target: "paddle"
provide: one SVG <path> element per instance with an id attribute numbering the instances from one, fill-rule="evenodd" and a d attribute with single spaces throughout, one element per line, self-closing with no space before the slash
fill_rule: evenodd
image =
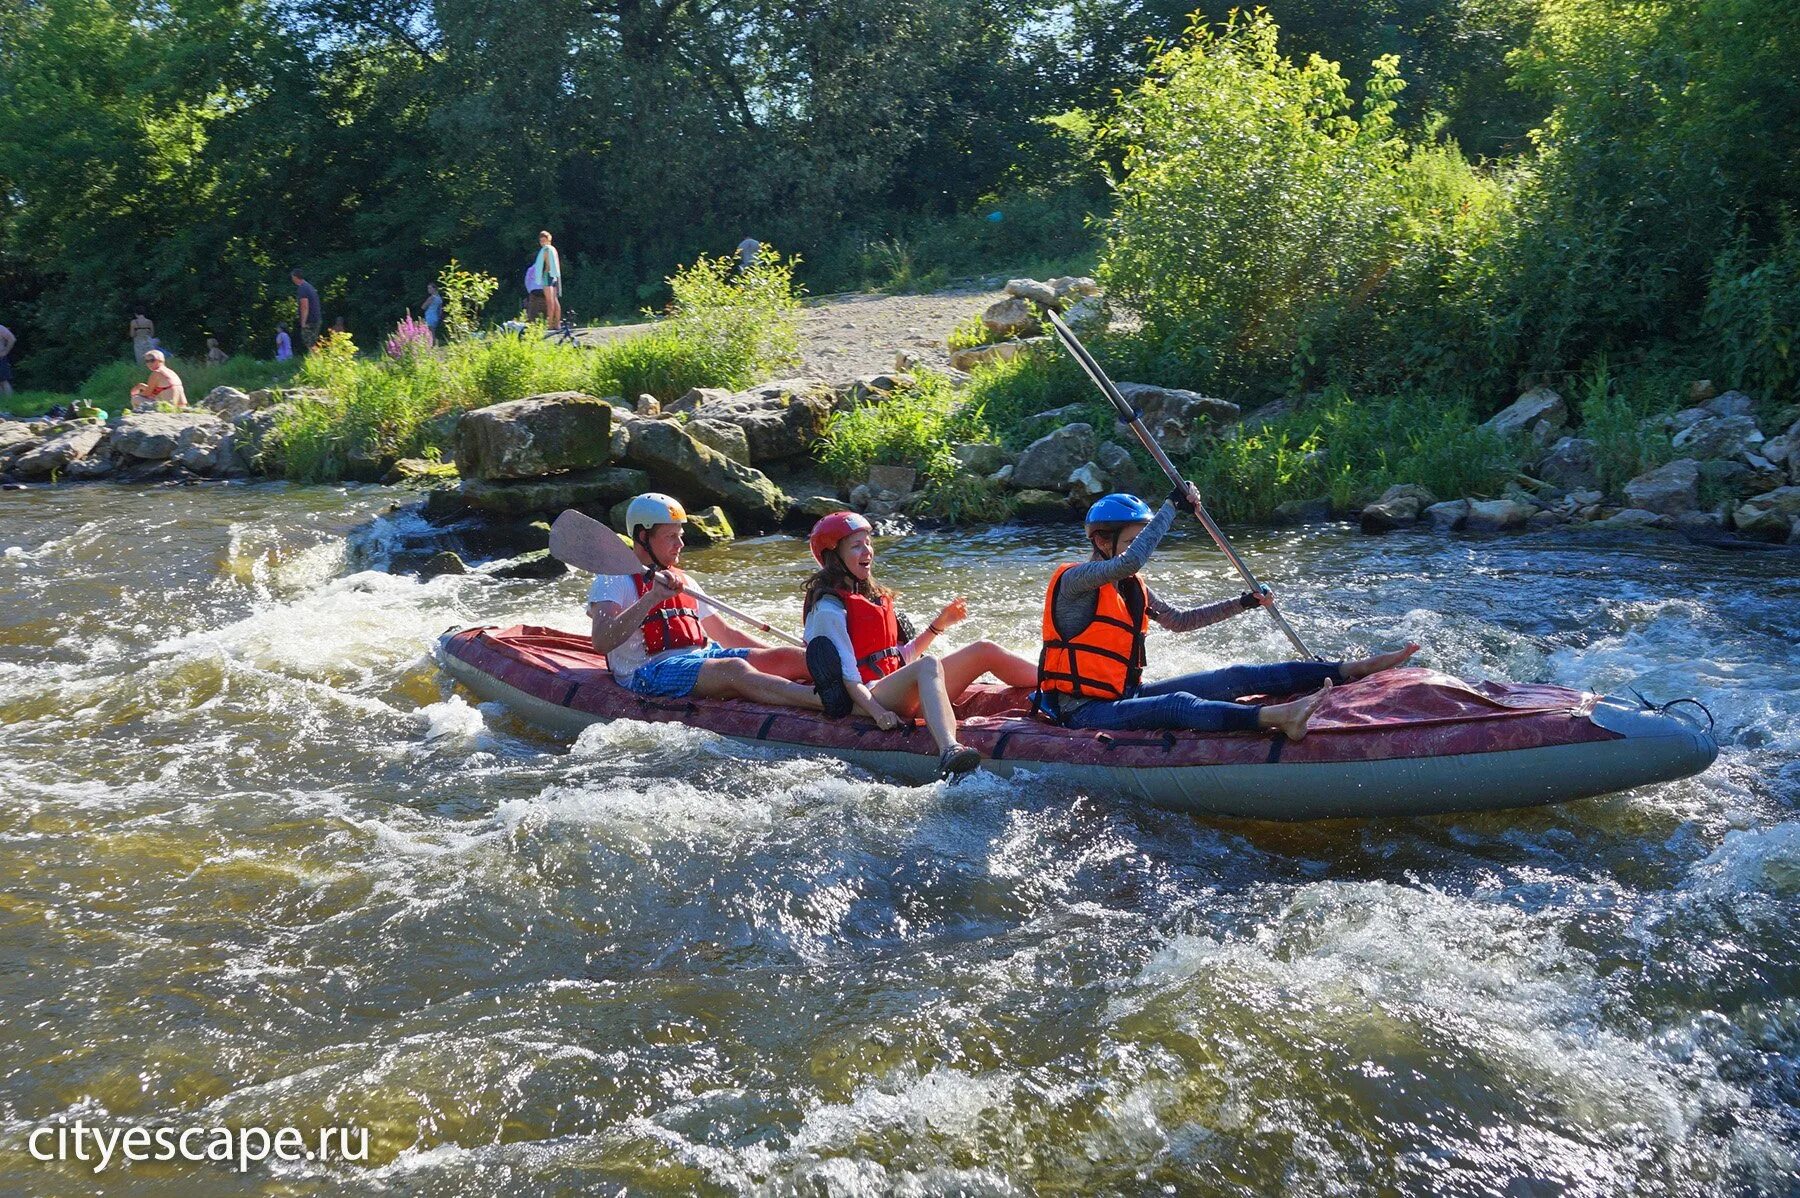
<path id="1" fill-rule="evenodd" d="M 604 524 L 573 509 L 562 511 L 551 526 L 549 547 L 552 555 L 570 566 L 600 575 L 631 575 L 647 571 L 625 539 Z M 755 618 L 719 602 L 689 585 L 687 591 L 725 615 L 794 646 L 805 648 L 802 641 Z"/>
<path id="2" fill-rule="evenodd" d="M 1186 482 L 1143 424 L 1141 414 L 1133 409 L 1094 358 L 1055 312 L 1046 312 L 1055 336 L 1117 410 L 1120 419 L 1126 422 L 1177 490 L 1185 490 Z M 1193 507 L 1193 513 L 1217 545 L 1253 592 L 1262 593 L 1262 585 L 1230 545 L 1201 502 Z M 1322 660 L 1311 652 L 1275 606 L 1271 602 L 1263 608 L 1301 656 L 1313 660 Z"/>

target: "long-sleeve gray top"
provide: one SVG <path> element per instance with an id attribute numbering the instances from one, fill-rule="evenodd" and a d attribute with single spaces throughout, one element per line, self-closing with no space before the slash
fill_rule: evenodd
<path id="1" fill-rule="evenodd" d="M 1097 610 L 1099 589 L 1107 583 L 1116 583 L 1142 570 L 1173 523 L 1176 510 L 1167 500 L 1126 551 L 1110 559 L 1091 561 L 1075 566 L 1064 573 L 1052 612 L 1057 628 L 1073 631 L 1092 621 Z M 1189 632 L 1215 624 L 1246 610 L 1235 597 L 1187 609 L 1175 609 L 1162 602 L 1146 587 L 1148 615 L 1162 627 L 1172 632 Z"/>

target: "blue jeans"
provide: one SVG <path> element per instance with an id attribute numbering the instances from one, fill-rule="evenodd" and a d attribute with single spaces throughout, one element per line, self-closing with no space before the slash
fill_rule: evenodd
<path id="1" fill-rule="evenodd" d="M 1287 695 L 1316 690 L 1325 680 L 1340 681 L 1340 662 L 1295 662 L 1243 665 L 1179 676 L 1138 687 L 1129 697 L 1118 700 L 1090 700 L 1069 711 L 1066 727 L 1111 730 L 1150 729 L 1182 729 L 1208 732 L 1256 730 L 1260 707 L 1232 701 L 1246 694 Z"/>

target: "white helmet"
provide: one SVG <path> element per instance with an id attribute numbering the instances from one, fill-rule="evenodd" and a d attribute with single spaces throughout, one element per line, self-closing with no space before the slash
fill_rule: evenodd
<path id="1" fill-rule="evenodd" d="M 660 524 L 681 524 L 687 522 L 687 514 L 679 501 L 668 495 L 659 493 L 646 493 L 633 497 L 626 510 L 626 533 L 634 542 L 637 538 L 639 528 L 648 529 Z"/>

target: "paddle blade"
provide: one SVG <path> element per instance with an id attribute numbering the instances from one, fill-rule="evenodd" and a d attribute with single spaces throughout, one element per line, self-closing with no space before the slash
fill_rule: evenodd
<path id="1" fill-rule="evenodd" d="M 562 512 L 551 525 L 549 545 L 552 556 L 572 567 L 596 574 L 609 575 L 623 575 L 641 572 L 644 568 L 623 538 L 604 524 L 572 508 Z"/>

